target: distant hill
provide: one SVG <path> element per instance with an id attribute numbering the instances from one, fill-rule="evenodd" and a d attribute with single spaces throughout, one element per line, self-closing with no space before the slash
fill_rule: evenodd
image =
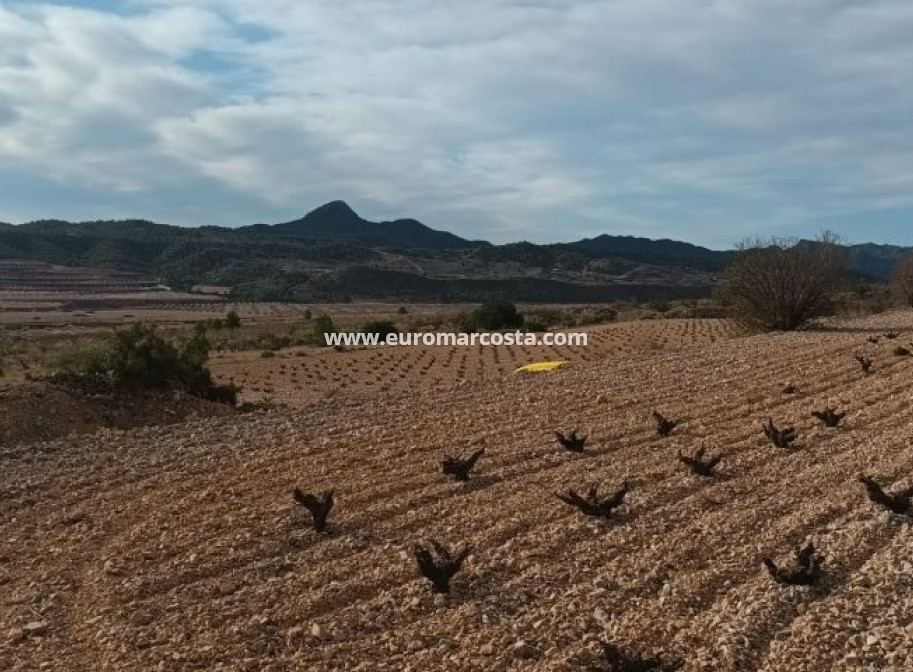
<path id="1" fill-rule="evenodd" d="M 297 220 L 273 225 L 259 224 L 234 229 L 212 226 L 193 228 L 170 226 L 143 220 L 76 222 L 41 220 L 16 226 L 0 223 L 0 259 L 39 260 L 55 264 L 144 273 L 180 290 L 199 284 L 229 286 L 238 298 L 253 300 L 330 301 L 346 298 L 432 300 L 480 300 L 499 297 L 528 301 L 598 301 L 625 298 L 665 298 L 707 296 L 732 252 L 712 250 L 685 242 L 606 234 L 574 242 L 541 245 L 525 242 L 502 245 L 464 239 L 452 233 L 431 228 L 414 219 L 375 222 L 364 219 L 343 201 L 330 201 Z M 888 279 L 894 264 L 909 249 L 895 246 L 867 244 L 850 247 L 855 275 L 870 280 Z"/>
<path id="2" fill-rule="evenodd" d="M 374 247 L 388 247 L 404 249 L 462 249 L 491 245 L 483 241 L 469 241 L 449 232 L 433 230 L 415 219 L 400 219 L 392 221 L 374 222 L 363 219 L 344 201 L 332 201 L 312 211 L 300 219 L 259 229 L 267 233 L 284 236 L 342 240 Z"/>
<path id="3" fill-rule="evenodd" d="M 901 257 L 911 252 L 911 248 L 889 245 L 880 245 L 868 243 L 856 245 L 850 247 L 852 262 L 852 268 L 857 275 L 865 279 L 880 281 L 890 278 L 896 263 Z"/>

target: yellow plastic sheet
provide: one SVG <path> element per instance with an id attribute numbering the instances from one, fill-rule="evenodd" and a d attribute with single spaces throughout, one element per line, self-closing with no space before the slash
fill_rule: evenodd
<path id="1" fill-rule="evenodd" d="M 565 360 L 559 361 L 552 361 L 538 362 L 525 365 L 518 368 L 514 371 L 515 374 L 520 373 L 532 373 L 555 370 L 570 363 L 569 361 Z"/>

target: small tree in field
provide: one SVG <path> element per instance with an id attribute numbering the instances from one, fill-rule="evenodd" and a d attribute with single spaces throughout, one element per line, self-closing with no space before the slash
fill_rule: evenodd
<path id="1" fill-rule="evenodd" d="M 523 326 L 523 315 L 517 311 L 516 305 L 508 301 L 485 302 L 469 314 L 469 321 L 472 328 L 493 331 L 507 329 L 519 328 Z"/>
<path id="2" fill-rule="evenodd" d="M 230 329 L 237 329 L 241 327 L 241 319 L 239 315 L 235 310 L 230 310 L 226 315 L 224 322 L 225 326 Z"/>
<path id="3" fill-rule="evenodd" d="M 894 269 L 893 276 L 893 288 L 898 297 L 908 306 L 913 307 L 913 252 L 901 258 L 897 263 Z"/>
<path id="4" fill-rule="evenodd" d="M 847 256 L 838 236 L 826 231 L 814 241 L 801 241 L 790 239 L 751 240 L 740 244 L 723 276 L 719 289 L 720 298 L 730 306 L 735 319 L 751 328 L 765 331 L 794 330 L 827 313 L 835 293 L 839 290 L 846 274 Z"/>
<path id="5" fill-rule="evenodd" d="M 326 338 L 326 334 L 335 332 L 335 326 L 330 316 L 326 315 L 321 315 L 314 320 L 311 329 L 310 337 L 309 341 L 313 344 L 325 348 L 328 344 Z"/>

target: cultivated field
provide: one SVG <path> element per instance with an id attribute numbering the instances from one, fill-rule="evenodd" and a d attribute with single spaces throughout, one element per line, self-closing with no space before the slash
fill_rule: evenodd
<path id="1" fill-rule="evenodd" d="M 456 671 L 571 671 L 596 669 L 598 641 L 681 661 L 683 670 L 851 671 L 913 669 L 913 538 L 907 518 L 886 513 L 868 500 L 856 476 L 871 473 L 893 488 L 911 484 L 913 359 L 892 354 L 913 335 L 913 313 L 901 313 L 843 323 L 825 331 L 742 338 L 703 338 L 672 348 L 620 348 L 624 342 L 652 342 L 659 321 L 616 326 L 603 337 L 617 344 L 557 372 L 522 378 L 503 375 L 527 353 L 501 354 L 499 375 L 471 377 L 457 385 L 392 386 L 383 394 L 337 394 L 288 409 L 68 439 L 2 451 L 0 470 L 0 669 L 8 670 Z M 416 572 L 411 546 L 429 538 L 474 547 L 448 598 L 434 597 Z M 778 586 L 759 562 L 764 555 L 788 565 L 795 546 L 811 539 L 823 557 L 824 580 L 820 588 Z M 585 518 L 553 495 L 599 482 L 608 493 L 626 478 L 631 491 L 611 523 Z M 308 530 L 308 514 L 291 499 L 296 485 L 309 492 L 335 488 L 337 503 L 326 535 Z M 676 459 L 677 450 L 691 453 L 701 445 L 724 456 L 717 479 L 692 477 Z M 486 449 L 469 483 L 454 483 L 439 473 L 442 454 Z M 489 370 L 492 363 L 458 350 L 447 367 L 437 355 L 427 375 L 449 380 L 465 353 L 464 371 Z M 761 434 L 762 418 L 799 430 L 796 450 L 775 449 Z M 401 366 L 385 353 L 337 353 L 359 364 L 361 377 Z M 556 446 L 551 431 L 576 427 L 589 435 L 586 454 L 570 454 Z M 837 429 L 826 429 L 809 414 L 828 405 L 850 412 Z M 658 438 L 650 413 L 655 409 L 680 422 L 670 437 Z M 415 381 L 431 355 L 414 353 L 408 376 Z M 853 355 L 866 352 L 874 359 L 874 372 L 864 375 Z M 904 332 L 898 339 L 871 343 L 867 339 L 890 329 Z M 306 357 L 271 360 L 267 365 L 311 363 Z M 350 367 L 325 362 L 325 377 Z"/>
<path id="2" fill-rule="evenodd" d="M 636 322 L 622 322 L 579 329 L 587 333 L 588 346 L 510 346 L 496 347 L 406 346 L 354 348 L 339 352 L 329 348 L 291 348 L 277 352 L 274 357 L 263 358 L 260 351 L 229 352 L 216 354 L 210 367 L 220 380 L 233 382 L 242 387 L 242 400 L 255 403 L 268 401 L 292 405 L 299 405 L 325 398 L 386 395 L 393 392 L 406 392 L 419 395 L 432 388 L 451 388 L 479 381 L 504 381 L 521 365 L 544 360 L 568 360 L 575 364 L 709 345 L 719 340 L 733 337 L 735 331 L 728 321 L 714 319 L 700 320 L 665 319 Z"/>

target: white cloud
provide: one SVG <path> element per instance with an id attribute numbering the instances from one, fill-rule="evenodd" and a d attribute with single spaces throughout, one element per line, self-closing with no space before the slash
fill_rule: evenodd
<path id="1" fill-rule="evenodd" d="M 226 191 L 282 220 L 334 197 L 370 206 L 367 216 L 415 216 L 466 235 L 499 239 L 567 239 L 606 231 L 684 237 L 720 245 L 767 228 L 818 226 L 822 219 L 892 209 L 913 214 L 913 130 L 908 111 L 913 108 L 913 8 L 898 0 L 847 1 L 729 0 L 471 0 L 450 4 L 431 0 L 198 0 L 134 0 L 80 9 L 65 4 L 0 2 L 0 160 L 85 193 L 130 192 L 144 206 L 166 192 L 172 197 L 144 215 L 186 223 L 204 204 L 219 222 L 244 223 L 238 211 L 222 204 Z M 55 202 L 56 214 L 89 217 Z M 187 187 L 175 200 L 174 185 Z"/>

